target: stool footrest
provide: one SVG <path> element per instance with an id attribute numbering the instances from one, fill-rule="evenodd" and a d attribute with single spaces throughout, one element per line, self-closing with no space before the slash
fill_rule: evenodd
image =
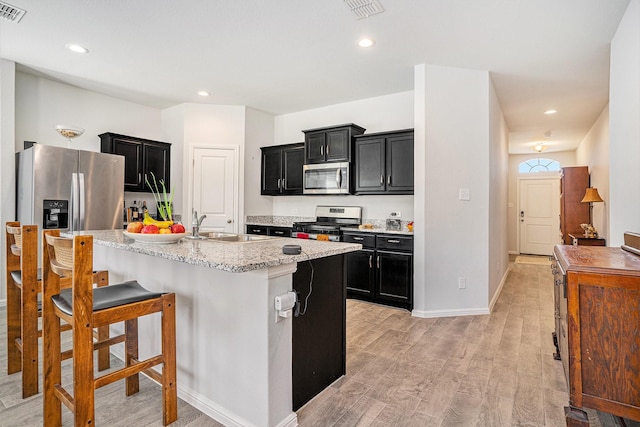
<path id="1" fill-rule="evenodd" d="M 164 362 L 164 355 L 159 355 L 140 362 L 134 363 L 133 365 L 126 367 L 114 372 L 107 374 L 95 379 L 94 383 L 96 389 L 114 382 L 128 377 L 137 374 L 154 366 Z"/>
<path id="2" fill-rule="evenodd" d="M 61 385 L 57 384 L 54 389 L 54 392 L 56 396 L 70 411 L 74 412 L 75 404 L 74 397 L 69 394 Z"/>

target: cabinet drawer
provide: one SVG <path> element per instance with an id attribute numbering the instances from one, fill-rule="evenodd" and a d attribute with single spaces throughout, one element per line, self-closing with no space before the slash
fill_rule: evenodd
<path id="1" fill-rule="evenodd" d="M 392 249 L 406 251 L 413 251 L 413 237 L 390 235 L 378 235 L 376 239 L 376 245 L 378 249 Z"/>
<path id="2" fill-rule="evenodd" d="M 349 243 L 358 243 L 362 244 L 364 248 L 375 248 L 376 243 L 376 239 L 375 235 L 362 233 L 362 234 L 343 233 L 343 241 Z"/>
<path id="3" fill-rule="evenodd" d="M 247 230 L 247 234 L 252 234 L 267 235 L 268 233 L 268 227 L 266 226 L 251 225 L 247 225 L 246 228 Z"/>
<path id="4" fill-rule="evenodd" d="M 269 227 L 269 235 L 271 236 L 286 237 L 291 237 L 291 233 L 292 229 L 288 227 Z"/>

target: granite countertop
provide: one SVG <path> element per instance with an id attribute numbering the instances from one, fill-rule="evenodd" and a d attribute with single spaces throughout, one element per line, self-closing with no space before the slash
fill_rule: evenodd
<path id="1" fill-rule="evenodd" d="M 363 247 L 359 244 L 296 239 L 276 237 L 265 240 L 245 242 L 222 242 L 210 240 L 197 240 L 181 239 L 178 243 L 166 244 L 138 243 L 124 235 L 122 230 L 98 230 L 62 234 L 68 237 L 77 234 L 94 236 L 94 244 L 115 248 L 189 264 L 231 272 L 244 272 L 298 262 L 356 251 Z M 301 255 L 284 255 L 281 248 L 286 244 L 301 245 L 302 251 Z"/>

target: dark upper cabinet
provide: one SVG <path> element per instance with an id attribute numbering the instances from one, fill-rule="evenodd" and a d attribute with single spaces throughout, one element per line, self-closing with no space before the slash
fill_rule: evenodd
<path id="1" fill-rule="evenodd" d="M 262 153 L 261 176 L 261 195 L 301 195 L 303 192 L 303 174 L 304 152 L 304 143 L 298 143 L 279 146 L 265 147 L 261 148 Z"/>
<path id="2" fill-rule="evenodd" d="M 413 194 L 414 190 L 414 133 L 412 129 L 355 136 L 355 194 Z"/>
<path id="3" fill-rule="evenodd" d="M 348 162 L 352 160 L 352 155 L 353 137 L 364 133 L 365 129 L 355 124 L 347 124 L 343 125 L 307 130 L 303 131 L 305 134 L 305 163 L 308 164 L 330 162 Z"/>
<path id="4" fill-rule="evenodd" d="M 158 184 L 160 179 L 164 180 L 167 191 L 171 191 L 170 182 L 170 154 L 171 144 L 157 141 L 111 133 L 100 134 L 101 144 L 101 152 L 125 156 L 125 191 L 138 192 L 151 192 L 145 181 L 147 177 L 153 183 L 151 173 L 155 174 Z"/>

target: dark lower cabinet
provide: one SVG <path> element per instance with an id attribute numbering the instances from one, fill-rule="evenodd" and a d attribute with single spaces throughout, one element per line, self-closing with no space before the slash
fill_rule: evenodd
<path id="1" fill-rule="evenodd" d="M 343 270 L 344 258 L 343 254 L 298 263 L 297 270 L 293 275 L 293 286 L 301 301 L 301 309 L 305 313 L 293 318 L 292 331 L 292 369 L 293 411 L 298 409 L 331 384 L 346 373 L 346 303 Z"/>
<path id="2" fill-rule="evenodd" d="M 346 232 L 342 234 L 345 242 L 361 243 L 364 247 L 361 251 L 349 253 L 345 256 L 345 272 L 347 293 L 349 297 L 404 308 L 410 311 L 413 307 L 413 236 Z"/>
<path id="3" fill-rule="evenodd" d="M 246 226 L 246 234 L 252 234 L 265 235 L 281 237 L 291 237 L 292 228 L 290 227 L 275 226 L 253 225 L 250 224 Z"/>

